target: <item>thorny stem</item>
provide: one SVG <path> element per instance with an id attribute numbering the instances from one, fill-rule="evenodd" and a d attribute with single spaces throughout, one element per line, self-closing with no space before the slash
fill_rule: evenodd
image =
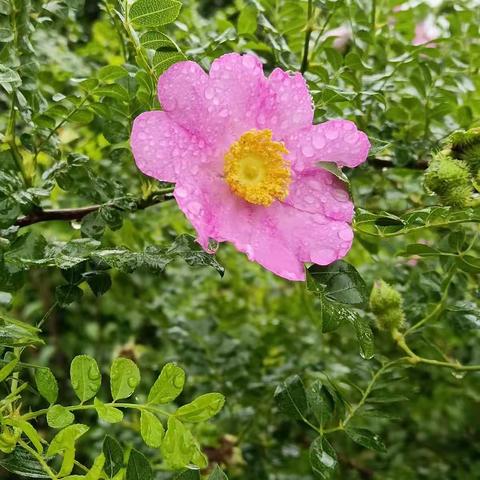
<path id="1" fill-rule="evenodd" d="M 399 347 L 408 355 L 408 361 L 413 364 L 417 364 L 421 363 L 426 364 L 447 368 L 458 371 L 480 371 L 480 365 L 463 365 L 459 362 L 441 361 L 433 359 L 422 357 L 413 352 L 406 342 L 405 335 L 398 331 L 395 328 L 392 332 L 392 336 L 396 342 Z"/>
<path id="2" fill-rule="evenodd" d="M 52 209 L 46 210 L 40 209 L 18 219 L 15 225 L 22 227 L 28 226 L 36 223 L 48 221 L 67 221 L 80 220 L 87 215 L 98 210 L 103 207 L 115 207 L 115 200 L 103 204 L 99 204 L 76 208 L 56 209 Z M 168 187 L 157 191 L 145 199 L 139 201 L 136 209 L 141 210 L 160 203 L 170 200 L 174 187 Z"/>
<path id="3" fill-rule="evenodd" d="M 313 7 L 313 0 L 308 0 L 307 22 L 306 29 L 303 56 L 301 67 L 301 72 L 302 74 L 306 72 L 308 68 L 309 60 L 309 51 L 311 35 L 313 30 L 312 23 L 312 17 L 314 8 Z"/>

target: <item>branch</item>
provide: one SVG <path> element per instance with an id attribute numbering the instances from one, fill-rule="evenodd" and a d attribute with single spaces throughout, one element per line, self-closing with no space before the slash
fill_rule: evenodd
<path id="1" fill-rule="evenodd" d="M 15 225 L 21 228 L 34 224 L 47 221 L 69 221 L 80 220 L 90 213 L 94 212 L 103 207 L 109 207 L 117 208 L 113 202 L 109 203 L 93 205 L 77 208 L 53 209 L 44 210 L 40 208 L 17 220 Z M 149 207 L 172 199 L 173 186 L 159 191 L 158 191 L 148 197 L 137 202 L 136 210 L 142 210 Z"/>

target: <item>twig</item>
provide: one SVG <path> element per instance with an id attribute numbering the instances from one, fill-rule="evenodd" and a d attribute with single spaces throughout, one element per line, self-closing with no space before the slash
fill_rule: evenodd
<path id="1" fill-rule="evenodd" d="M 80 220 L 90 213 L 97 211 L 101 208 L 110 206 L 115 208 L 114 202 L 111 203 L 99 204 L 76 208 L 54 209 L 38 209 L 27 215 L 18 219 L 15 224 L 16 226 L 23 227 L 42 222 L 49 221 L 69 221 Z M 139 201 L 137 205 L 137 210 L 141 210 L 146 208 L 172 199 L 171 193 L 173 192 L 173 187 L 170 187 L 156 192 L 146 199 Z"/>
<path id="2" fill-rule="evenodd" d="M 301 74 L 305 73 L 308 67 L 309 61 L 309 52 L 310 40 L 313 28 L 311 23 L 313 11 L 313 4 L 312 0 L 308 0 L 308 11 L 307 16 L 308 14 L 307 22 L 305 38 L 303 56 L 301 67 Z"/>

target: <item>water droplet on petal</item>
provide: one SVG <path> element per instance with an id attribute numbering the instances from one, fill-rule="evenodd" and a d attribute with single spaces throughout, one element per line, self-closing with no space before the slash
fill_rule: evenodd
<path id="1" fill-rule="evenodd" d="M 338 232 L 338 235 L 341 240 L 350 241 L 353 239 L 353 232 L 350 227 L 345 227 Z"/>
<path id="2" fill-rule="evenodd" d="M 314 155 L 314 151 L 311 145 L 310 144 L 306 144 L 302 146 L 302 153 L 307 157 L 311 157 Z"/>
<path id="3" fill-rule="evenodd" d="M 325 145 L 325 141 L 323 137 L 323 136 L 316 134 L 318 135 L 314 135 L 312 140 L 314 148 L 320 149 L 324 147 Z"/>
<path id="4" fill-rule="evenodd" d="M 325 135 L 328 139 L 332 140 L 337 138 L 338 137 L 338 133 L 336 130 L 332 129 L 327 129 L 325 133 Z"/>
<path id="5" fill-rule="evenodd" d="M 213 98 L 214 96 L 214 90 L 212 88 L 208 87 L 205 90 L 204 94 L 206 99 L 209 100 Z"/>
<path id="6" fill-rule="evenodd" d="M 188 206 L 189 211 L 196 215 L 200 214 L 202 210 L 202 207 L 200 203 L 198 202 L 192 201 Z"/>

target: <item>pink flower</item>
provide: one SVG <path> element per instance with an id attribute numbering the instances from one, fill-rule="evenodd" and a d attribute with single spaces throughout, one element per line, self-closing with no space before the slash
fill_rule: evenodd
<path id="1" fill-rule="evenodd" d="M 432 41 L 438 38 L 441 34 L 440 29 L 435 25 L 433 17 L 429 17 L 421 22 L 417 23 L 415 30 L 415 36 L 412 42 L 414 46 L 422 45 L 426 44 L 427 47 L 432 48 L 436 46 Z"/>
<path id="2" fill-rule="evenodd" d="M 354 167 L 365 161 L 370 145 L 366 136 L 350 121 L 334 120 L 313 126 L 313 105 L 305 81 L 300 73 L 289 74 L 277 68 L 266 78 L 259 58 L 251 55 L 227 54 L 213 61 L 209 75 L 196 63 L 188 61 L 174 64 L 158 80 L 158 96 L 164 111 L 145 112 L 135 119 L 131 139 L 132 150 L 138 167 L 145 174 L 160 180 L 175 183 L 174 195 L 180 207 L 197 231 L 199 244 L 208 251 L 209 239 L 231 242 L 251 260 L 257 262 L 278 275 L 291 280 L 305 280 L 304 262 L 326 265 L 344 256 L 351 247 L 353 233 L 350 225 L 353 215 L 353 206 L 344 184 L 329 172 L 318 167 L 317 162 L 334 162 L 339 166 Z"/>
<path id="3" fill-rule="evenodd" d="M 348 45 L 352 39 L 352 31 L 350 27 L 346 25 L 342 25 L 338 27 L 330 30 L 325 33 L 323 37 L 324 40 L 330 37 L 335 37 L 332 44 L 333 48 L 341 53 L 345 52 Z"/>

